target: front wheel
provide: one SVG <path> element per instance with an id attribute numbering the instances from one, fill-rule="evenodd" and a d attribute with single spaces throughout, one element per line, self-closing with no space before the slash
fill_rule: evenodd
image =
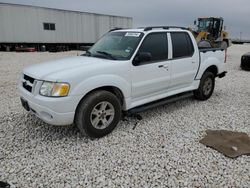
<path id="1" fill-rule="evenodd" d="M 75 122 L 77 126 L 81 133 L 86 134 L 91 137 L 96 137 L 94 138 L 102 137 L 110 133 L 116 126 L 119 122 L 121 118 L 121 105 L 119 99 L 113 94 L 107 91 L 96 91 L 94 92 L 89 94 L 86 98 L 81 101 L 76 111 L 75 120 Z"/>
<path id="2" fill-rule="evenodd" d="M 194 97 L 199 100 L 203 100 L 202 101 L 206 100 L 210 98 L 214 90 L 215 84 L 215 75 L 213 73 L 209 72 L 205 72 L 202 77 L 200 83 L 199 87 L 198 89 L 194 91 Z"/>

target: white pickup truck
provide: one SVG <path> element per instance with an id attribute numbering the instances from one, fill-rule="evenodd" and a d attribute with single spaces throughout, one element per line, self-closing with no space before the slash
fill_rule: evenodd
<path id="1" fill-rule="evenodd" d="M 56 125 L 67 125 L 75 123 L 81 132 L 93 137 L 101 137 L 111 132 L 119 122 L 122 116 L 123 112 L 131 112 L 158 104 L 162 104 L 170 98 L 191 92 L 197 100 L 207 100 L 212 94 L 214 89 L 216 77 L 224 77 L 226 74 L 225 68 L 226 56 L 224 49 L 199 49 L 193 36 L 189 31 L 183 28 L 171 27 L 150 27 L 138 29 L 119 29 L 110 31 L 105 35 L 89 50 L 83 55 L 49 62 L 35 65 L 25 68 L 21 77 L 19 87 L 22 105 L 27 110 L 32 112 L 41 119 L 49 124 Z"/>

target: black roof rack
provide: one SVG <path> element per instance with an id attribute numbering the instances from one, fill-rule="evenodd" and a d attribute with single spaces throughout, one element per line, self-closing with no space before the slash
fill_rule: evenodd
<path id="1" fill-rule="evenodd" d="M 171 28 L 176 28 L 186 30 L 188 29 L 184 27 L 174 26 L 149 26 L 151 27 L 146 27 L 145 26 L 144 31 L 148 31 L 156 28 L 166 29 L 167 30 Z"/>
<path id="2" fill-rule="evenodd" d="M 108 31 L 110 32 L 118 30 L 121 30 L 125 28 L 114 28 L 110 30 Z"/>

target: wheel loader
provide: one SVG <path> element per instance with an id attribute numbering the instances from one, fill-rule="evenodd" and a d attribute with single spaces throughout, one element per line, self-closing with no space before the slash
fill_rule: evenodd
<path id="1" fill-rule="evenodd" d="M 196 39 L 197 43 L 200 48 L 220 48 L 227 49 L 230 45 L 230 41 L 228 37 L 228 33 L 224 30 L 223 24 L 224 22 L 223 18 L 219 17 L 220 18 L 214 17 L 209 17 L 205 18 L 198 18 L 198 25 L 196 19 L 193 24 L 197 26 L 195 30 L 190 29 L 191 33 L 192 32 Z"/>

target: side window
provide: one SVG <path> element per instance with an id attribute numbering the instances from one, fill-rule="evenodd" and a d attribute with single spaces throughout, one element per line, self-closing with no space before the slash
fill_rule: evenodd
<path id="1" fill-rule="evenodd" d="M 177 32 L 175 33 L 171 33 L 172 44 L 173 48 L 173 58 L 176 58 L 189 57 L 193 55 L 194 51 L 193 43 L 192 42 L 189 35 L 187 33 L 181 32 Z"/>
<path id="2" fill-rule="evenodd" d="M 45 30 L 49 30 L 49 23 L 43 23 L 44 29 Z"/>
<path id="3" fill-rule="evenodd" d="M 146 36 L 139 50 L 139 53 L 142 52 L 150 53 L 152 57 L 151 56 L 151 60 L 148 61 L 150 62 L 155 61 L 166 60 L 168 57 L 168 46 L 167 37 L 167 33 L 153 33 Z"/>
<path id="4" fill-rule="evenodd" d="M 50 25 L 50 30 L 55 30 L 55 25 L 56 24 L 52 23 Z"/>
<path id="5" fill-rule="evenodd" d="M 44 30 L 56 30 L 55 25 L 55 23 L 43 23 Z"/>

